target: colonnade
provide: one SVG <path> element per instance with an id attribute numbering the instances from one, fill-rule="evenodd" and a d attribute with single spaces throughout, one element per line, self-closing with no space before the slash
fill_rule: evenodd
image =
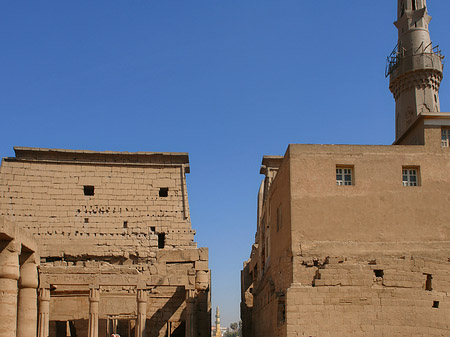
<path id="1" fill-rule="evenodd" d="M 39 278 L 38 273 L 38 258 L 36 254 L 23 246 L 20 242 L 13 240 L 0 240 L 0 337 L 49 337 L 50 295 L 50 289 L 45 287 L 40 288 L 38 293 Z M 99 286 L 91 286 L 89 292 L 89 322 L 88 337 L 98 337 L 100 290 Z M 135 330 L 135 337 L 146 337 L 147 290 L 137 288 L 137 316 Z M 186 290 L 186 337 L 196 336 L 195 312 L 195 290 Z"/>

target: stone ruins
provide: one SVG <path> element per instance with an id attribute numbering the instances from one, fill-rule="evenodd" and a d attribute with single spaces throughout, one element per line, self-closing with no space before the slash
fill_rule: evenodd
<path id="1" fill-rule="evenodd" d="M 31 148 L 15 148 L 15 158 L 3 158 L 0 174 L 0 337 L 81 337 L 102 337 L 117 333 L 122 337 L 162 337 L 209 336 L 211 323 L 210 290 L 210 277 L 207 248 L 197 248 L 190 220 L 185 174 L 189 172 L 189 159 L 187 153 L 144 153 L 78 151 Z"/>
<path id="2" fill-rule="evenodd" d="M 243 326 L 243 337 L 345 337 L 354 336 L 369 337 L 392 336 L 413 337 L 450 336 L 450 113 L 440 113 L 439 88 L 443 73 L 442 56 L 438 48 L 431 44 L 428 28 L 431 17 L 427 14 L 426 0 L 398 0 L 398 19 L 395 24 L 399 32 L 399 44 L 389 58 L 386 76 L 390 76 L 390 87 L 396 102 L 396 140 L 392 146 L 290 144 L 284 156 L 264 156 L 260 172 L 264 177 L 258 196 L 257 230 L 249 261 L 245 261 L 241 276 L 241 315 Z"/>

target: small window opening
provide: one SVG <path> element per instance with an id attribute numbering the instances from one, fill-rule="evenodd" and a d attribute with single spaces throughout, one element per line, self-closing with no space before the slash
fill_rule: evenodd
<path id="1" fill-rule="evenodd" d="M 151 226 L 150 229 L 152 232 L 155 232 L 156 228 L 153 226 Z"/>
<path id="2" fill-rule="evenodd" d="M 93 196 L 94 194 L 94 186 L 86 185 L 84 187 L 84 195 L 87 196 Z"/>
<path id="3" fill-rule="evenodd" d="M 435 93 L 434 97 L 436 104 L 437 102 L 437 95 Z"/>
<path id="4" fill-rule="evenodd" d="M 128 228 L 128 221 L 123 221 L 123 228 Z"/>
<path id="5" fill-rule="evenodd" d="M 168 197 L 168 190 L 170 189 L 166 188 L 160 188 L 159 192 L 159 196 L 162 197 Z"/>
<path id="6" fill-rule="evenodd" d="M 165 233 L 158 233 L 158 247 L 159 249 L 163 249 L 165 246 Z"/>
<path id="7" fill-rule="evenodd" d="M 384 276 L 384 271 L 382 270 L 374 270 L 375 277 L 379 278 L 383 278 Z"/>
<path id="8" fill-rule="evenodd" d="M 84 223 L 89 223 L 89 218 L 84 218 Z"/>
<path id="9" fill-rule="evenodd" d="M 402 180 L 403 186 L 419 186 L 419 168 L 417 167 L 413 167 L 409 168 L 407 167 L 403 167 L 402 172 Z"/>
<path id="10" fill-rule="evenodd" d="M 353 185 L 353 168 L 351 167 L 344 167 L 336 166 L 336 185 L 341 186 L 349 186 Z"/>
<path id="11" fill-rule="evenodd" d="M 430 274 L 424 274 L 426 275 L 426 279 L 425 290 L 430 291 L 432 291 L 432 275 Z"/>
<path id="12" fill-rule="evenodd" d="M 450 147 L 450 128 L 442 128 L 441 131 L 441 146 L 444 147 Z"/>
<path id="13" fill-rule="evenodd" d="M 416 10 L 416 0 L 412 0 L 412 9 L 415 10 Z"/>
<path id="14" fill-rule="evenodd" d="M 433 306 L 431 307 L 435 308 L 439 308 L 439 301 L 433 301 Z"/>

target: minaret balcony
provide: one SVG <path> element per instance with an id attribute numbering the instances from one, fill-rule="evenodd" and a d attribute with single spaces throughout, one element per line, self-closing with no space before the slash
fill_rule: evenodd
<path id="1" fill-rule="evenodd" d="M 403 55 L 395 49 L 387 59 L 386 72 L 386 77 L 390 75 L 390 83 L 400 76 L 410 72 L 421 70 L 433 70 L 442 73 L 443 71 L 443 61 L 444 57 L 441 53 L 438 46 L 436 46 L 430 51 L 423 52 L 421 51 L 411 55 Z"/>

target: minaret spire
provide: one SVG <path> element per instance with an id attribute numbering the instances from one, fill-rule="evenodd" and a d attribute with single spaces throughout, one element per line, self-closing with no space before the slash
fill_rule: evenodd
<path id="1" fill-rule="evenodd" d="M 220 323 L 220 315 L 219 306 L 217 306 L 216 311 L 216 322 L 215 320 L 216 328 L 216 337 L 220 337 L 222 336 L 221 332 Z"/>
<path id="2" fill-rule="evenodd" d="M 443 74 L 442 56 L 437 46 L 433 47 L 428 28 L 431 18 L 428 14 L 425 0 L 398 0 L 398 17 L 396 22 L 394 23 L 398 30 L 398 45 L 389 57 L 386 75 L 390 77 L 390 89 L 394 96 L 396 103 L 396 139 L 400 138 L 408 129 L 419 115 L 431 112 L 440 112 L 439 89 Z"/>

